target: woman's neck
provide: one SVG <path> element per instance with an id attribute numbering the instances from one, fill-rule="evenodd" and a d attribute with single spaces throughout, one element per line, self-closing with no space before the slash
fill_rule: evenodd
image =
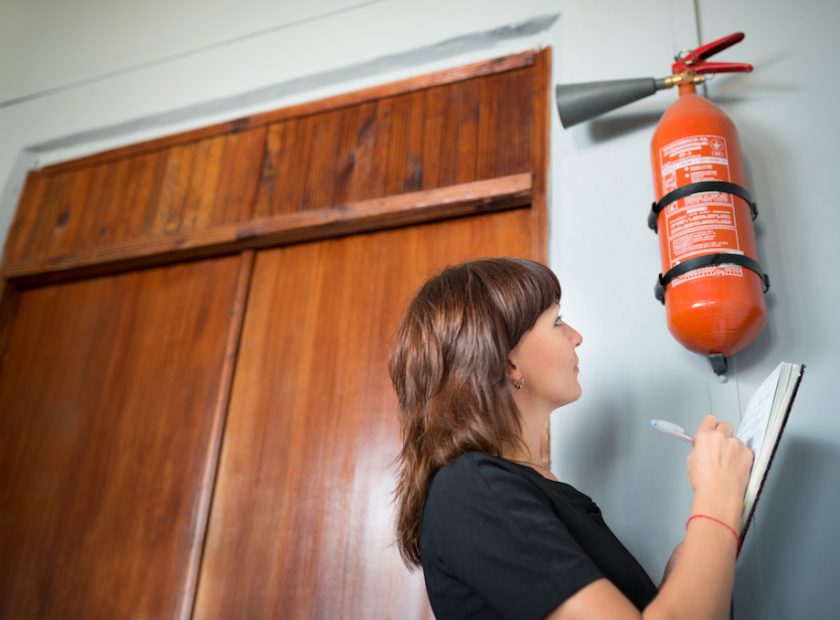
<path id="1" fill-rule="evenodd" d="M 524 403 L 517 403 L 521 416 L 522 436 L 522 445 L 516 446 L 508 456 L 512 458 L 542 465 L 542 447 L 545 436 L 546 426 L 550 411 L 543 411 L 532 408 L 523 407 Z"/>

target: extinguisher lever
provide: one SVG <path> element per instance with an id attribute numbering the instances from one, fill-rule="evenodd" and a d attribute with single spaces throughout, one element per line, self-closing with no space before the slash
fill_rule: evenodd
<path id="1" fill-rule="evenodd" d="M 753 67 L 750 63 L 745 63 L 711 62 L 707 63 L 702 63 L 700 66 L 693 69 L 696 73 L 703 74 L 723 73 L 742 72 L 752 72 Z"/>
<path id="2" fill-rule="evenodd" d="M 753 68 L 751 64 L 745 63 L 717 62 L 705 62 L 708 58 L 742 41 L 746 35 L 742 32 L 736 32 L 692 50 L 682 52 L 675 57 L 676 62 L 672 66 L 672 73 L 676 74 L 686 71 L 692 71 L 699 74 L 735 72 L 751 72 Z"/>
<path id="3" fill-rule="evenodd" d="M 693 55 L 698 60 L 703 60 L 720 52 L 742 41 L 745 37 L 744 32 L 735 32 L 709 43 L 702 45 L 689 53 Z"/>

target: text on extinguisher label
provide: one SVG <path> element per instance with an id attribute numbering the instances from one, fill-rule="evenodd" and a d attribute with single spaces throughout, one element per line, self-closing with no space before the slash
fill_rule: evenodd
<path id="1" fill-rule="evenodd" d="M 668 238 L 667 247 L 670 267 L 693 257 L 710 253 L 729 252 L 742 254 L 737 231 L 734 198 L 729 193 L 713 192 L 704 192 L 689 196 L 668 205 L 665 210 L 665 224 Z M 688 184 L 704 181 L 731 181 L 726 139 L 716 135 L 696 135 L 677 140 L 662 147 L 659 152 L 662 189 L 662 195 Z M 700 277 L 717 276 L 742 276 L 741 267 L 722 266 L 696 270 L 674 280 L 671 286 Z"/>

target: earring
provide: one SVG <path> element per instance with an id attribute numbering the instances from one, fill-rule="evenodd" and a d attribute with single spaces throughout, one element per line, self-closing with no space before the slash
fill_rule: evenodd
<path id="1" fill-rule="evenodd" d="M 513 382 L 514 387 L 518 390 L 520 390 L 524 384 L 524 378 L 519 378 L 521 379 L 515 380 Z"/>

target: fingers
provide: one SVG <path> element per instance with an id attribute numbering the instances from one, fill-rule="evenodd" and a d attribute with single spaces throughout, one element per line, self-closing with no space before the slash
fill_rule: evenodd
<path id="1" fill-rule="evenodd" d="M 697 430 L 698 433 L 705 431 L 717 431 L 721 432 L 726 436 L 731 436 L 733 431 L 733 426 L 727 422 L 720 422 L 717 417 L 712 414 L 708 414 L 702 421 Z"/>
<path id="2" fill-rule="evenodd" d="M 714 430 L 718 426 L 719 422 L 716 416 L 709 414 L 702 420 L 697 430 L 697 432 Z"/>
<path id="3" fill-rule="evenodd" d="M 733 428 L 732 424 L 726 422 L 722 422 L 718 424 L 715 430 L 723 433 L 727 436 L 732 436 Z"/>

